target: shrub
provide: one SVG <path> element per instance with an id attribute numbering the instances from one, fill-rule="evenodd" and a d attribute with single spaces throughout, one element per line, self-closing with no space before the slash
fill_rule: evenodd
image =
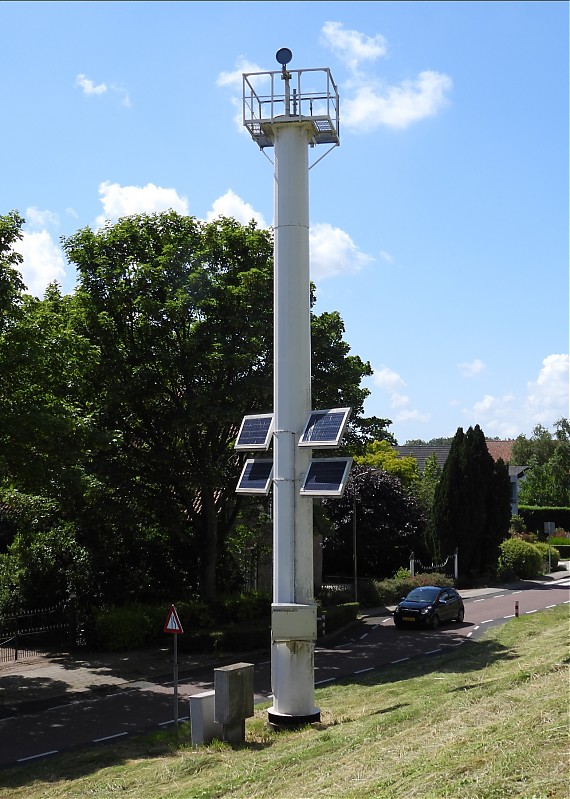
<path id="1" fill-rule="evenodd" d="M 95 642 L 98 647 L 110 651 L 139 648 L 158 639 L 160 631 L 162 631 L 167 611 L 160 609 L 163 616 L 161 623 L 158 619 L 158 610 L 154 606 L 132 605 L 123 607 L 111 607 L 96 611 L 94 615 L 94 624 Z"/>
<path id="2" fill-rule="evenodd" d="M 523 579 L 530 579 L 539 575 L 542 567 L 542 556 L 537 546 L 514 537 L 505 540 L 500 546 L 500 552 L 497 569 L 497 575 L 500 580 Z"/>
<path id="3" fill-rule="evenodd" d="M 383 606 L 395 604 L 404 596 L 415 587 L 429 585 L 454 586 L 454 580 L 446 575 L 439 573 L 422 573 L 412 577 L 408 575 L 400 577 L 399 576 L 381 581 L 375 581 L 376 601 L 368 607 L 373 607 L 374 605 Z"/>
<path id="4" fill-rule="evenodd" d="M 549 554 L 550 549 L 550 557 L 551 567 L 553 571 L 557 569 L 560 557 L 560 553 L 558 549 L 548 544 L 548 543 L 541 542 L 535 544 L 541 555 L 545 569 L 548 568 Z"/>

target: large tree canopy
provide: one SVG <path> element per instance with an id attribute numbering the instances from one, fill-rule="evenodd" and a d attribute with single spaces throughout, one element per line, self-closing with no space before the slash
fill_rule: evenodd
<path id="1" fill-rule="evenodd" d="M 65 252 L 78 271 L 77 301 L 81 309 L 82 333 L 98 351 L 98 358 L 90 373 L 97 428 L 107 433 L 108 446 L 92 460 L 98 476 L 136 508 L 144 506 L 161 529 L 190 543 L 201 593 L 209 599 L 215 595 L 218 558 L 240 504 L 234 492 L 240 461 L 232 446 L 243 414 L 272 410 L 272 234 L 224 217 L 208 224 L 172 213 L 129 217 L 95 232 L 86 228 L 64 241 Z M 368 391 L 360 387 L 361 378 L 371 372 L 369 365 L 351 354 L 343 338 L 344 326 L 337 312 L 313 315 L 313 407 L 351 406 L 358 416 Z"/>

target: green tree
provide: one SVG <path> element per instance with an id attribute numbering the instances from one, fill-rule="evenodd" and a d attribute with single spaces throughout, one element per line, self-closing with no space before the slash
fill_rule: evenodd
<path id="1" fill-rule="evenodd" d="M 0 217 L 0 333 L 2 333 L 10 323 L 21 302 L 25 288 L 19 269 L 24 258 L 13 248 L 22 237 L 22 227 L 25 221 L 15 210 L 8 214 Z"/>
<path id="2" fill-rule="evenodd" d="M 434 499 L 434 524 L 439 541 L 442 555 L 449 554 L 458 548 L 460 569 L 464 575 L 479 575 L 496 564 L 499 544 L 507 535 L 510 518 L 510 486 L 507 466 L 501 461 L 495 464 L 487 449 L 484 434 L 478 425 L 465 433 L 459 428 L 454 438 Z"/>
<path id="3" fill-rule="evenodd" d="M 82 310 L 82 333 L 98 351 L 98 360 L 91 371 L 90 383 L 96 404 L 95 419 L 107 446 L 98 450 L 92 462 L 94 474 L 107 491 L 128 499 L 134 513 L 142 516 L 187 545 L 186 555 L 199 578 L 198 587 L 205 599 L 216 596 L 216 570 L 241 503 L 234 491 L 241 462 L 232 445 L 243 415 L 272 409 L 272 239 L 270 233 L 225 218 L 206 223 L 173 213 L 130 217 L 96 232 L 86 228 L 64 241 L 65 252 L 78 271 L 77 298 Z M 359 384 L 371 367 L 349 352 L 339 314 L 313 315 L 313 407 L 352 406 L 357 416 L 367 393 Z"/>
<path id="4" fill-rule="evenodd" d="M 534 428 L 532 437 L 528 439 L 524 436 L 519 436 L 513 446 L 512 459 L 515 464 L 529 466 L 519 490 L 519 504 L 525 505 L 563 507 L 570 506 L 570 423 L 564 417 L 555 423 L 555 436 L 540 424 Z"/>
<path id="5" fill-rule="evenodd" d="M 433 511 L 436 491 L 441 479 L 442 473 L 442 469 L 438 464 L 436 453 L 434 453 L 426 459 L 424 466 L 424 470 L 418 482 L 414 484 L 414 492 L 420 503 L 426 518 L 425 535 L 425 545 L 432 557 L 432 562 L 441 562 L 442 558 L 442 554 L 440 550 L 440 544 L 434 524 Z"/>
<path id="6" fill-rule="evenodd" d="M 355 458 L 357 464 L 373 467 L 379 470 L 384 471 L 397 477 L 401 480 L 403 486 L 409 488 L 414 484 L 418 482 L 420 478 L 418 464 L 415 458 L 408 456 L 400 456 L 391 444 L 386 440 L 372 442 L 366 446 L 364 454 Z"/>
<path id="7" fill-rule="evenodd" d="M 323 504 L 330 521 L 330 526 L 323 540 L 323 570 L 328 575 L 338 575 L 348 577 L 353 574 L 353 527 L 356 510 L 356 528 L 358 575 L 364 578 L 381 578 L 392 576 L 400 567 L 407 566 L 411 550 L 420 558 L 427 555 L 424 543 L 425 516 L 418 500 L 404 489 L 399 478 L 365 465 L 357 465 L 353 467 L 345 493 L 341 499 L 325 500 Z"/>

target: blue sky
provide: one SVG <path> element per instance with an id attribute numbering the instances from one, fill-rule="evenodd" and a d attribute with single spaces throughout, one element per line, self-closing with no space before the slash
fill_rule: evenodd
<path id="1" fill-rule="evenodd" d="M 390 429 L 401 445 L 410 439 L 453 435 L 457 428 L 479 424 L 488 436 L 515 437 L 568 414 L 568 3 L 544 2 L 7 2 L 0 4 L 2 95 L 0 214 L 16 208 L 26 219 L 23 275 L 30 292 L 39 296 L 52 279 L 72 292 L 76 276 L 61 254 L 60 237 L 128 214 L 173 209 L 207 220 L 221 213 L 270 227 L 273 219 L 273 178 L 271 165 L 241 125 L 241 73 L 279 69 L 273 55 L 282 46 L 293 50 L 291 69 L 329 67 L 340 92 L 341 144 L 310 171 L 311 269 L 317 288 L 317 311 L 339 310 L 351 349 L 374 367 L 365 413 L 393 420 Z"/>

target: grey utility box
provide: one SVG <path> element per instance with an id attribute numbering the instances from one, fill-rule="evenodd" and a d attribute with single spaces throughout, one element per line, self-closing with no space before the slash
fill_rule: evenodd
<path id="1" fill-rule="evenodd" d="M 254 664 L 238 663 L 214 669 L 214 682 L 215 698 L 214 721 L 223 725 L 224 740 L 233 743 L 243 742 L 245 738 L 245 718 L 254 716 Z"/>
<path id="2" fill-rule="evenodd" d="M 273 603 L 272 608 L 272 637 L 275 642 L 292 640 L 303 641 L 315 641 L 317 637 L 317 604 Z"/>

